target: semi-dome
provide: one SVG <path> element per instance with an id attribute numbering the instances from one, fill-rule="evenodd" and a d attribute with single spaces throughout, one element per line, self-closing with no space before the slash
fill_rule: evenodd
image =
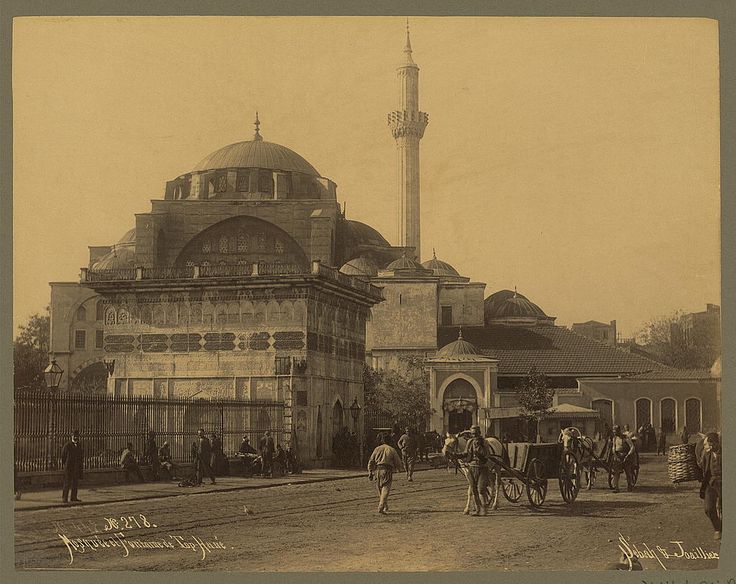
<path id="1" fill-rule="evenodd" d="M 125 233 L 118 242 L 118 245 L 125 244 L 134 243 L 136 239 L 136 229 L 132 228 Z"/>
<path id="2" fill-rule="evenodd" d="M 462 338 L 462 330 L 459 330 L 458 339 L 442 347 L 437 353 L 433 360 L 454 361 L 488 361 L 489 358 L 479 353 L 475 346 Z"/>
<path id="3" fill-rule="evenodd" d="M 378 274 L 378 269 L 374 262 L 368 258 L 362 256 L 348 261 L 341 267 L 339 271 L 349 276 L 366 277 L 374 277 Z"/>
<path id="4" fill-rule="evenodd" d="M 432 259 L 422 263 L 422 267 L 433 271 L 434 275 L 449 277 L 458 277 L 460 275 L 454 267 L 448 263 L 437 259 L 436 254 L 433 253 L 433 257 Z"/>
<path id="5" fill-rule="evenodd" d="M 389 242 L 374 228 L 364 223 L 354 220 L 347 220 L 346 223 L 349 232 L 353 240 L 356 245 L 372 245 L 384 247 L 390 247 Z"/>
<path id="6" fill-rule="evenodd" d="M 135 247 L 130 245 L 115 245 L 113 249 L 97 261 L 91 268 L 95 270 L 107 270 L 129 268 L 135 267 Z"/>
<path id="7" fill-rule="evenodd" d="M 320 176 L 319 172 L 307 161 L 301 156 L 289 148 L 273 143 L 255 139 L 251 141 L 244 141 L 231 144 L 217 150 L 203 159 L 192 169 L 193 173 L 217 169 L 234 168 L 257 168 L 300 173 L 316 177 Z"/>

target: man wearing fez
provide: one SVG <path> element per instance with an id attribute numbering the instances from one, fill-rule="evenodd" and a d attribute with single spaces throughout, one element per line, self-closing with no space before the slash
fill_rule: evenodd
<path id="1" fill-rule="evenodd" d="M 70 443 L 69 441 L 62 447 L 61 458 L 62 466 L 64 471 L 63 476 L 63 487 L 62 500 L 66 505 L 69 501 L 68 496 L 71 489 L 71 502 L 82 502 L 77 498 L 78 488 L 78 482 L 83 476 L 83 449 L 79 441 L 79 430 L 73 430 Z"/>
<path id="2" fill-rule="evenodd" d="M 212 450 L 210 441 L 205 434 L 204 429 L 200 428 L 197 433 L 197 438 L 194 444 L 196 445 L 196 484 L 201 486 L 203 477 L 206 476 L 211 479 L 211 483 L 215 485 L 215 479 L 210 465 Z"/>
<path id="3" fill-rule="evenodd" d="M 262 477 L 272 476 L 272 469 L 275 446 L 274 441 L 271 435 L 270 431 L 266 430 L 260 441 L 259 447 L 262 460 Z"/>
<path id="4" fill-rule="evenodd" d="M 703 471 L 703 477 L 700 490 L 700 498 L 704 500 L 704 509 L 714 528 L 714 539 L 721 540 L 722 520 L 720 510 L 720 503 L 722 492 L 722 468 L 720 439 L 717 433 L 707 433 L 703 443 L 703 452 L 700 464 Z"/>
<path id="5" fill-rule="evenodd" d="M 368 462 L 369 479 L 372 481 L 376 478 L 379 497 L 378 513 L 382 514 L 387 514 L 388 510 L 388 499 L 392 485 L 393 473 L 402 468 L 402 462 L 396 450 L 389 444 L 389 437 L 382 433 L 379 437 L 380 445 L 375 448 Z"/>

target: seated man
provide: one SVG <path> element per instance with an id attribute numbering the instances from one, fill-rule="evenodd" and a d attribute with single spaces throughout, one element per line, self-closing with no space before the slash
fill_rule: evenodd
<path id="1" fill-rule="evenodd" d="M 286 454 L 281 445 L 279 443 L 276 447 L 276 452 L 273 461 L 274 467 L 274 474 L 278 476 L 282 476 L 285 474 L 286 466 Z"/>
<path id="2" fill-rule="evenodd" d="M 140 482 L 146 482 L 139 467 L 133 452 L 133 447 L 132 443 L 127 443 L 126 447 L 121 454 L 120 463 L 121 468 L 125 471 L 125 476 L 126 482 L 130 482 L 130 472 L 134 473 L 139 478 Z"/>
<path id="3" fill-rule="evenodd" d="M 244 436 L 238 451 L 237 456 L 243 459 L 243 476 L 252 476 L 254 473 L 254 463 L 258 457 L 258 453 L 251 445 L 248 437 Z"/>
<path id="4" fill-rule="evenodd" d="M 176 466 L 173 462 L 171 456 L 169 442 L 164 442 L 162 446 L 159 450 L 159 461 L 160 465 L 169 475 L 172 480 L 175 475 L 175 470 Z"/>

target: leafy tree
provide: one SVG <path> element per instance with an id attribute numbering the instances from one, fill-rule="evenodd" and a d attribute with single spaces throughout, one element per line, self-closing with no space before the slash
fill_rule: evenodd
<path id="1" fill-rule="evenodd" d="M 653 318 L 643 324 L 642 328 L 637 332 L 637 340 L 648 351 L 656 356 L 659 361 L 672 367 L 687 369 L 694 368 L 710 368 L 720 353 L 719 339 L 700 338 L 694 339 L 690 344 L 686 343 L 680 323 L 684 315 L 683 311 L 679 310 L 671 314 Z"/>
<path id="2" fill-rule="evenodd" d="M 552 406 L 555 393 L 555 389 L 550 387 L 546 376 L 540 372 L 533 366 L 521 383 L 517 386 L 516 391 L 518 401 L 522 409 L 524 417 L 534 422 L 537 436 L 537 441 L 541 442 L 541 436 L 539 433 L 539 423 L 549 412 Z"/>
<path id="3" fill-rule="evenodd" d="M 19 332 L 14 342 L 14 389 L 45 389 L 45 381 L 43 372 L 48 364 L 48 357 L 50 342 L 50 320 L 48 306 L 43 314 L 34 314 L 28 319 L 27 323 L 19 327 Z"/>
<path id="4" fill-rule="evenodd" d="M 434 410 L 431 408 L 429 392 L 429 375 L 425 368 L 422 360 L 417 357 L 403 357 L 402 362 L 403 366 L 401 371 L 387 370 L 376 370 L 368 366 L 364 366 L 364 385 L 366 405 L 370 410 L 388 416 L 393 420 L 397 420 L 400 424 L 421 428 L 426 424 Z"/>

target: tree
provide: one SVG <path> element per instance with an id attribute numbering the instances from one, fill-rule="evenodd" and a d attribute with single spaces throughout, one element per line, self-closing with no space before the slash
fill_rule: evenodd
<path id="1" fill-rule="evenodd" d="M 369 410 L 382 413 L 404 425 L 408 425 L 416 428 L 422 428 L 435 410 L 431 409 L 429 390 L 429 375 L 423 365 L 423 361 L 417 357 L 404 357 L 402 371 L 387 370 L 376 370 L 368 366 L 364 366 L 364 378 L 365 402 Z"/>
<path id="2" fill-rule="evenodd" d="M 50 335 L 50 323 L 49 310 L 47 306 L 45 314 L 34 314 L 28 319 L 27 323 L 19 327 L 19 332 L 14 342 L 14 389 L 45 389 L 45 381 L 43 372 L 48 364 L 48 359 Z"/>
<path id="3" fill-rule="evenodd" d="M 518 401 L 522 409 L 523 415 L 529 420 L 534 421 L 537 435 L 537 442 L 541 441 L 541 436 L 539 432 L 539 424 L 543 417 L 547 415 L 552 407 L 555 390 L 549 386 L 547 377 L 541 373 L 533 366 L 516 390 Z"/>
<path id="4" fill-rule="evenodd" d="M 718 339 L 696 338 L 687 343 L 682 332 L 681 320 L 684 315 L 683 311 L 679 310 L 671 314 L 653 318 L 643 324 L 637 335 L 637 341 L 648 351 L 655 355 L 663 364 L 673 367 L 687 369 L 710 368 L 720 353 Z"/>

